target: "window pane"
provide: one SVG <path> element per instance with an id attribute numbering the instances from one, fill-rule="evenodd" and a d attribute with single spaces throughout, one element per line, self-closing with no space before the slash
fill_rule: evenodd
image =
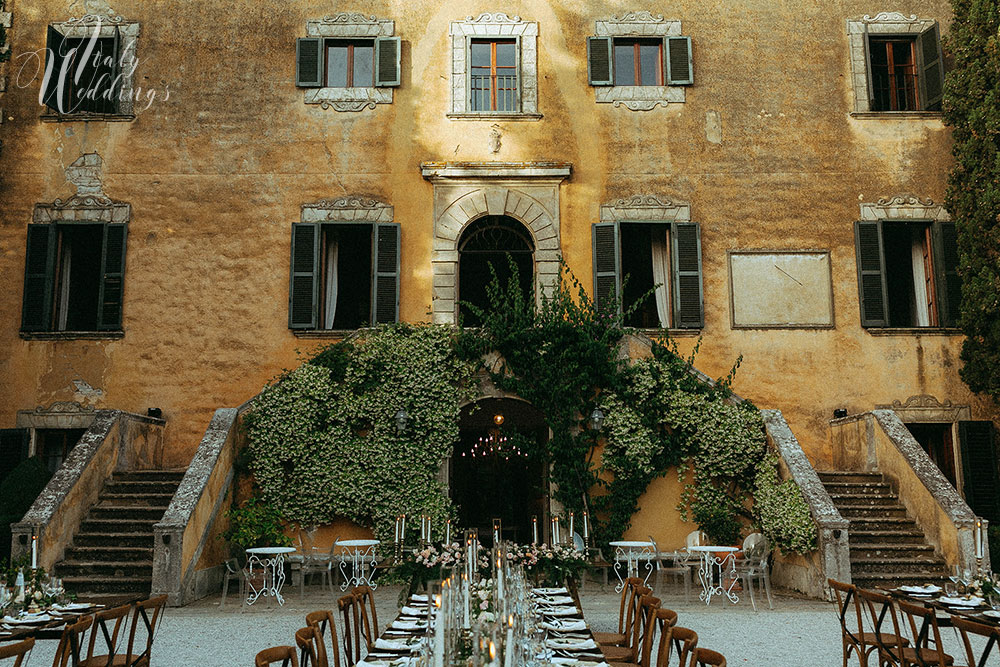
<path id="1" fill-rule="evenodd" d="M 620 86 L 628 86 L 635 85 L 635 66 L 634 47 L 632 43 L 619 43 L 616 41 L 614 45 L 614 84 Z"/>
<path id="2" fill-rule="evenodd" d="M 660 73 L 662 60 L 660 54 L 661 52 L 659 44 L 642 44 L 640 47 L 640 85 L 649 86 L 660 85 Z"/>
<path id="3" fill-rule="evenodd" d="M 373 86 L 374 43 L 363 45 L 354 45 L 354 52 L 353 87 L 369 87 Z"/>
<path id="4" fill-rule="evenodd" d="M 491 64 L 491 45 L 489 42 L 473 41 L 470 48 L 471 62 L 473 68 L 481 67 L 490 68 Z"/>
<path id="5" fill-rule="evenodd" d="M 496 65 L 499 67 L 514 67 L 516 64 L 516 44 L 513 42 L 498 42 L 496 46 Z"/>
<path id="6" fill-rule="evenodd" d="M 348 49 L 347 45 L 329 45 L 327 48 L 327 87 L 347 87 L 347 79 Z"/>

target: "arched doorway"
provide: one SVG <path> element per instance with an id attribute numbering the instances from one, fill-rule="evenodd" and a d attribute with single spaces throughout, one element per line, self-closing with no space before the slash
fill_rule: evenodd
<path id="1" fill-rule="evenodd" d="M 460 419 L 460 439 L 455 448 L 449 470 L 451 497 L 458 510 L 459 526 L 477 527 L 484 544 L 492 542 L 492 522 L 495 517 L 502 520 L 504 538 L 526 543 L 532 540 L 532 516 L 538 516 L 539 536 L 541 540 L 548 515 L 546 468 L 541 453 L 548 438 L 548 427 L 541 412 L 526 402 L 513 399 L 484 399 L 464 407 Z"/>
<path id="2" fill-rule="evenodd" d="M 534 243 L 528 229 L 516 219 L 503 215 L 486 215 L 472 222 L 464 231 L 459 240 L 458 294 L 460 315 L 465 326 L 479 326 L 480 318 L 465 305 L 469 303 L 485 311 L 490 307 L 487 288 L 492 278 L 491 265 L 502 285 L 506 285 L 511 276 L 511 259 L 517 271 L 521 288 L 526 295 L 530 293 L 534 276 Z"/>

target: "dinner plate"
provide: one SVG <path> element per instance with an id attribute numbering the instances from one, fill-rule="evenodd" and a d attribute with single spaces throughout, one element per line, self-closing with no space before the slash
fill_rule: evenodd
<path id="1" fill-rule="evenodd" d="M 1000 611 L 992 610 L 987 610 L 983 612 L 984 617 L 985 616 L 996 619 L 1000 619 Z"/>
<path id="2" fill-rule="evenodd" d="M 910 586 L 908 585 L 900 586 L 898 590 L 905 593 L 916 595 L 930 595 L 942 592 L 942 589 L 935 585 L 930 584 L 923 586 Z"/>
<path id="3" fill-rule="evenodd" d="M 969 599 L 964 598 L 950 597 L 945 596 L 937 599 L 937 601 L 947 606 L 956 607 L 976 607 L 982 605 L 984 601 L 982 598 L 977 597 L 973 597 Z"/>

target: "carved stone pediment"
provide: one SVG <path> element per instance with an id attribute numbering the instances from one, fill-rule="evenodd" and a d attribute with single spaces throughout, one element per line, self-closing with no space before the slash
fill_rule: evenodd
<path id="1" fill-rule="evenodd" d="M 495 24 L 502 23 L 521 23 L 523 22 L 520 16 L 509 17 L 506 13 L 500 12 L 484 12 L 474 19 L 471 15 L 466 17 L 466 22 L 477 23 Z"/>
<path id="2" fill-rule="evenodd" d="M 864 15 L 861 20 L 866 23 L 887 22 L 895 23 L 908 22 L 918 22 L 919 20 L 916 15 L 907 16 L 899 12 L 879 12 L 873 17 L 869 15 Z"/>
<path id="3" fill-rule="evenodd" d="M 690 209 L 690 203 L 681 201 L 675 202 L 667 198 L 658 195 L 642 194 L 623 198 L 602 205 L 600 211 L 600 218 L 601 222 L 626 221 L 647 221 L 686 222 L 691 220 Z"/>
<path id="4" fill-rule="evenodd" d="M 345 223 L 386 222 L 393 222 L 394 207 L 382 201 L 368 197 L 352 195 L 338 198 L 324 199 L 301 206 L 301 222 L 341 222 Z"/>
<path id="5" fill-rule="evenodd" d="M 943 204 L 936 203 L 930 198 L 922 199 L 916 195 L 907 193 L 889 197 L 880 198 L 873 202 L 864 202 L 860 203 L 861 220 L 891 220 L 895 219 L 914 220 L 949 221 L 950 217 Z"/>
<path id="6" fill-rule="evenodd" d="M 654 16 L 651 12 L 643 10 L 624 14 L 620 17 L 613 15 L 606 21 L 610 23 L 661 23 L 665 21 L 663 15 Z"/>
<path id="7" fill-rule="evenodd" d="M 78 221 L 90 223 L 101 222 L 129 222 L 131 210 L 130 204 L 113 200 L 104 193 L 102 179 L 103 161 L 98 153 L 88 153 L 80 157 L 65 169 L 66 180 L 76 188 L 76 193 L 65 200 L 57 198 L 51 203 L 37 203 L 33 215 L 33 223 L 71 222 Z"/>
<path id="8" fill-rule="evenodd" d="M 95 413 L 95 408 L 91 406 L 85 406 L 78 402 L 74 401 L 55 401 L 47 407 L 38 406 L 31 412 L 36 415 L 57 414 L 74 414 Z"/>

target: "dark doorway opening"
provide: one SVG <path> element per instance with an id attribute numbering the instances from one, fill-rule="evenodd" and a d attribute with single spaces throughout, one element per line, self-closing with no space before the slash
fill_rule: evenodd
<path id="1" fill-rule="evenodd" d="M 487 288 L 495 271 L 501 286 L 506 286 L 512 275 L 511 263 L 515 267 L 522 292 L 526 297 L 530 294 L 534 278 L 533 241 L 529 232 L 519 221 L 508 216 L 486 216 L 476 220 L 465 229 L 459 242 L 459 273 L 458 296 L 461 303 L 459 312 L 464 326 L 479 326 L 482 320 L 465 304 L 471 304 L 484 311 L 489 310 L 490 305 Z"/>
<path id="2" fill-rule="evenodd" d="M 546 467 L 541 453 L 548 438 L 548 427 L 539 411 L 525 402 L 512 399 L 484 399 L 463 409 L 460 422 L 460 438 L 451 460 L 449 481 L 452 499 L 458 510 L 460 527 L 478 528 L 481 541 L 486 545 L 491 545 L 493 519 L 498 518 L 502 521 L 503 538 L 525 543 L 532 540 L 532 516 L 538 516 L 540 540 L 547 516 L 547 484 Z"/>
<path id="3" fill-rule="evenodd" d="M 50 472 L 55 473 L 61 466 L 70 452 L 86 431 L 86 429 L 46 429 L 36 431 L 36 455 L 41 456 Z"/>
<path id="4" fill-rule="evenodd" d="M 916 440 L 953 486 L 957 489 L 956 464 L 951 423 L 909 423 L 905 425 Z"/>

